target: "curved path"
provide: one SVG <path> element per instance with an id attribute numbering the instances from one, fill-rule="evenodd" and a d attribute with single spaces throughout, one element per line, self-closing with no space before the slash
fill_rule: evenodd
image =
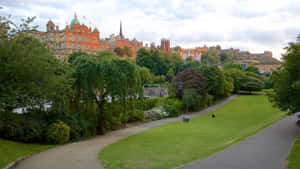
<path id="1" fill-rule="evenodd" d="M 181 120 L 183 118 L 181 116 L 176 118 L 170 118 L 151 122 L 142 124 L 137 126 L 119 130 L 110 132 L 104 135 L 95 137 L 95 138 L 84 141 L 69 144 L 57 147 L 41 153 L 34 155 L 19 163 L 15 168 L 18 169 L 103 169 L 103 168 L 98 159 L 98 154 L 102 148 L 119 140 L 146 130 L 155 127 L 172 122 Z M 237 97 L 238 96 L 234 95 L 219 103 L 204 110 L 190 115 L 192 117 L 199 116 L 210 112 L 215 110 L 220 107 Z"/>
<path id="2" fill-rule="evenodd" d="M 300 128 L 296 124 L 297 117 L 295 116 L 289 116 L 274 124 L 266 128 L 254 135 L 245 140 L 226 149 L 220 152 L 201 160 L 190 163 L 176 168 L 177 169 L 285 169 L 287 165 L 287 160 L 288 154 L 294 141 L 296 137 L 300 135 Z"/>

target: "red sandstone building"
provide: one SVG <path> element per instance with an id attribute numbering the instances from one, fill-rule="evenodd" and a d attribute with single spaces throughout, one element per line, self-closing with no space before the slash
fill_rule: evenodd
<path id="1" fill-rule="evenodd" d="M 133 56 L 131 57 L 136 58 L 136 53 L 139 48 L 143 47 L 143 43 L 136 40 L 130 40 L 124 37 L 122 30 L 122 26 L 120 22 L 120 32 L 118 36 L 111 35 L 110 38 L 103 39 L 105 40 L 100 39 L 100 31 L 96 28 L 92 29 L 92 28 L 80 23 L 75 14 L 73 19 L 70 24 L 66 26 L 63 30 L 59 30 L 59 27 L 54 24 L 50 19 L 47 24 L 47 28 L 46 32 L 37 31 L 33 35 L 42 41 L 40 42 L 47 44 L 53 51 L 55 55 L 59 57 L 63 57 L 68 55 L 74 52 L 82 51 L 91 54 L 96 54 L 97 51 L 105 50 L 109 50 L 113 51 L 117 47 L 123 48 L 127 46 L 132 50 Z"/>

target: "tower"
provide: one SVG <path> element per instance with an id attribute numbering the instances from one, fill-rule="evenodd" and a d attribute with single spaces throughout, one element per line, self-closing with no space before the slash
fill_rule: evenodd
<path id="1" fill-rule="evenodd" d="M 122 30 L 122 21 L 120 21 L 120 31 L 119 35 L 122 41 L 123 38 L 124 39 L 123 33 Z"/>
<path id="2" fill-rule="evenodd" d="M 50 19 L 47 24 L 46 26 L 47 28 L 47 32 L 54 32 L 55 31 L 54 27 L 55 29 L 55 24 L 50 20 L 52 19 Z"/>

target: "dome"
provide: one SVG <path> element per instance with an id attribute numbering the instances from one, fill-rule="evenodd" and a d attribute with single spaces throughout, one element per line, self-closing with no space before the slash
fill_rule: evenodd
<path id="1" fill-rule="evenodd" d="M 71 24 L 80 24 L 77 18 L 76 12 L 74 15 L 74 19 L 72 19 Z"/>

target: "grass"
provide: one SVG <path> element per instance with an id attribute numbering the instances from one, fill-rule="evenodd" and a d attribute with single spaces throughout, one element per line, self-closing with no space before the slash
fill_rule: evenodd
<path id="1" fill-rule="evenodd" d="M 295 142 L 289 156 L 289 160 L 288 169 L 300 169 L 300 137 L 298 137 Z"/>
<path id="2" fill-rule="evenodd" d="M 0 168 L 4 168 L 5 166 L 21 157 L 23 157 L 31 155 L 48 149 L 54 147 L 54 146 L 47 145 L 29 144 L 17 142 L 1 139 L 0 140 Z"/>
<path id="3" fill-rule="evenodd" d="M 216 118 L 211 118 L 210 114 L 205 115 L 191 119 L 191 123 L 189 124 L 178 122 L 171 123 L 145 131 L 136 135 L 131 136 L 106 147 L 99 153 L 99 157 L 104 167 L 111 169 L 170 169 L 180 165 L 206 157 L 242 140 L 251 135 L 286 116 L 286 114 L 281 112 L 277 109 L 273 108 L 269 102 L 267 97 L 263 95 L 246 95 L 237 97 L 236 99 L 215 111 Z"/>

